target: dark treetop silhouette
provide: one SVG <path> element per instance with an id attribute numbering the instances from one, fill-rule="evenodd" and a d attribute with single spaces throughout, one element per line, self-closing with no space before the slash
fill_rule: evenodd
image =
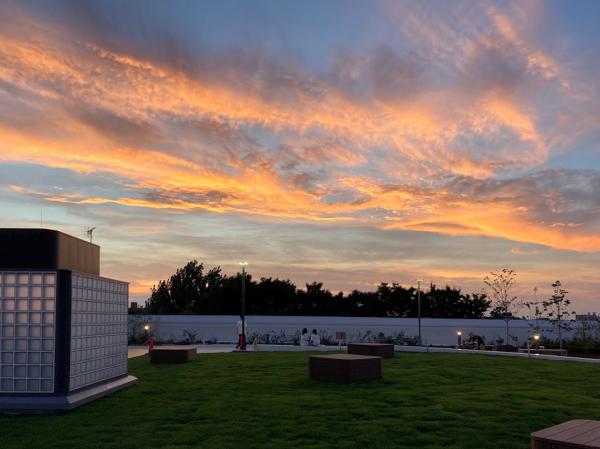
<path id="1" fill-rule="evenodd" d="M 394 317 L 417 317 L 416 291 L 413 287 L 405 288 L 397 284 L 381 283 L 375 291 L 365 292 L 355 290 L 346 295 L 341 293 L 334 294 L 317 281 L 306 285 L 306 289 L 299 289 L 291 281 L 274 278 L 261 278 L 258 282 L 246 273 L 246 310 L 248 314 L 263 315 L 345 316 Z M 234 315 L 239 314 L 239 302 L 241 286 L 241 273 L 228 277 L 218 266 L 206 271 L 202 263 L 192 260 L 166 280 L 162 280 L 152 288 L 151 295 L 143 309 L 138 309 L 139 313 L 162 314 L 217 314 Z M 427 317 L 450 318 L 481 318 L 491 305 L 485 294 L 463 294 L 460 289 L 447 286 L 441 290 L 431 283 L 429 291 L 422 292 L 422 315 Z"/>

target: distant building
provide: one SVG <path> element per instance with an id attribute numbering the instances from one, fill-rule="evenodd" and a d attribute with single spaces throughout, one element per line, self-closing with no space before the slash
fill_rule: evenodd
<path id="1" fill-rule="evenodd" d="M 127 323 L 128 283 L 100 277 L 100 247 L 57 231 L 45 229 L 0 229 L 0 410 L 67 410 L 133 384 L 137 379 L 127 374 Z"/>
<path id="2" fill-rule="evenodd" d="M 577 315 L 575 317 L 576 321 L 594 321 L 599 319 L 599 316 L 594 312 L 588 312 L 587 314 L 583 314 Z"/>

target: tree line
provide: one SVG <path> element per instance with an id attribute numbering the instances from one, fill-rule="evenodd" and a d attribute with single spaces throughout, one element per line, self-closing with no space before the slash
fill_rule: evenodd
<path id="1" fill-rule="evenodd" d="M 307 283 L 304 289 L 298 288 L 289 280 L 266 277 L 256 280 L 249 274 L 245 274 L 246 313 L 250 315 L 342 316 L 371 317 L 417 317 L 417 290 L 412 287 L 403 287 L 396 283 L 381 283 L 375 291 L 363 291 L 355 290 L 346 295 L 341 292 L 334 294 L 319 282 Z M 136 310 L 140 313 L 157 314 L 185 314 L 236 315 L 240 313 L 240 304 L 242 277 L 241 273 L 231 276 L 224 274 L 219 266 L 207 270 L 202 263 L 192 260 L 175 272 L 169 279 L 160 281 L 152 288 L 151 293 L 143 308 Z M 484 293 L 465 294 L 458 288 L 447 286 L 440 288 L 431 283 L 428 290 L 421 292 L 421 316 L 443 318 L 482 318 L 492 304 Z"/>

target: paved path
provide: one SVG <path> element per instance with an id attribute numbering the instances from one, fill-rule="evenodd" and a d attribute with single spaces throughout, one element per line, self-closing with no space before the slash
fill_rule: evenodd
<path id="1" fill-rule="evenodd" d="M 559 361 L 565 361 L 596 364 L 600 364 L 600 359 L 579 357 L 536 354 L 533 352 L 529 353 L 482 350 L 458 349 L 454 348 L 442 347 L 412 346 L 405 346 L 395 345 L 395 352 L 417 352 L 456 353 L 482 355 L 505 357 L 512 357 Z"/>
<path id="2" fill-rule="evenodd" d="M 468 350 L 462 349 L 418 346 L 403 346 L 395 345 L 395 352 L 431 352 L 456 353 L 498 356 L 527 358 L 547 360 L 580 362 L 585 363 L 600 364 L 600 359 L 533 354 L 504 352 L 498 351 Z M 346 352 L 347 346 L 321 346 L 317 347 L 288 345 L 272 345 L 260 344 L 255 347 L 248 345 L 248 351 L 275 352 L 327 351 L 339 351 Z M 197 353 L 219 353 L 232 352 L 235 348 L 235 344 L 210 344 L 212 345 L 196 344 Z M 128 346 L 128 358 L 138 357 L 146 354 L 148 350 L 148 346 Z"/>
<path id="3" fill-rule="evenodd" d="M 288 345 L 268 345 L 260 344 L 255 348 L 249 344 L 248 351 L 275 352 L 282 352 L 315 351 L 340 351 L 340 346 L 321 346 L 317 347 Z M 197 349 L 197 353 L 219 353 L 232 352 L 235 348 L 235 344 L 213 344 L 209 345 L 194 345 Z M 138 357 L 147 354 L 148 350 L 148 346 L 128 346 L 128 358 Z M 344 352 L 347 348 L 343 346 L 341 348 Z"/>
<path id="4" fill-rule="evenodd" d="M 132 358 L 141 356 L 145 355 L 148 351 L 148 347 L 139 347 L 129 346 L 128 349 L 128 358 Z"/>

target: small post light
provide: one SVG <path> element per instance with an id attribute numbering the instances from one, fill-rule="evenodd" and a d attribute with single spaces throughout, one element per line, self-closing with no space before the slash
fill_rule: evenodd
<path id="1" fill-rule="evenodd" d="M 457 332 L 456 330 L 457 340 L 457 346 L 460 348 L 462 345 L 462 333 L 459 329 Z"/>
<path id="2" fill-rule="evenodd" d="M 540 335 L 538 334 L 533 334 L 532 337 L 534 343 L 533 346 L 538 348 L 539 350 L 539 345 Z M 527 341 L 528 353 L 530 355 L 531 345 L 530 341 Z"/>
<path id="3" fill-rule="evenodd" d="M 154 340 L 152 335 L 150 335 L 149 330 L 150 330 L 150 326 L 149 324 L 145 324 L 144 327 L 146 334 L 149 338 L 148 341 L 149 349 L 149 353 L 153 350 L 154 346 Z"/>

